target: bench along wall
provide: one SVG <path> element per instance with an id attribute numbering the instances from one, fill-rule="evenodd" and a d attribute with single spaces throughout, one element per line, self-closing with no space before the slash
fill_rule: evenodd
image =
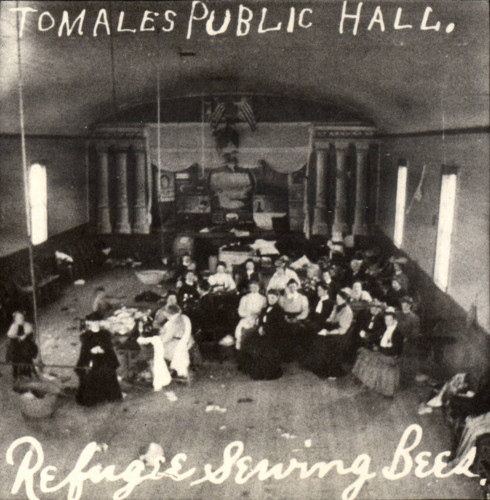
<path id="1" fill-rule="evenodd" d="M 413 136 L 384 138 L 382 142 L 380 203 L 378 221 L 380 229 L 392 240 L 394 229 L 394 215 L 398 161 L 403 158 L 408 162 L 407 209 L 420 181 L 423 165 L 426 164 L 426 173 L 422 186 L 422 200 L 413 202 L 410 212 L 405 215 L 405 226 L 402 249 L 421 269 L 427 277 L 432 278 L 434 269 L 441 180 L 441 168 L 443 164 L 459 167 L 457 185 L 455 213 L 451 246 L 448 293 L 450 300 L 436 300 L 444 294 L 433 294 L 434 300 L 426 304 L 427 314 L 447 319 L 451 329 L 450 334 L 457 338 L 458 342 L 446 348 L 445 357 L 453 371 L 464 369 L 473 364 L 487 363 L 489 332 L 489 171 L 488 165 L 489 149 L 488 131 L 460 131 L 446 134 L 444 138 L 438 133 Z M 476 300 L 478 324 L 488 333 L 477 334 L 465 328 L 464 317 Z M 464 321 L 451 321 L 458 316 Z"/>

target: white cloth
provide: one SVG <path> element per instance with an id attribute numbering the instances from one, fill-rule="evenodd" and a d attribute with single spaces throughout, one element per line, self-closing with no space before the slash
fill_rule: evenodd
<path id="1" fill-rule="evenodd" d="M 236 338 L 235 346 L 237 350 L 240 350 L 243 339 L 243 334 L 245 329 L 249 329 L 254 327 L 257 323 L 257 317 L 252 316 L 252 317 L 249 316 L 241 319 L 238 324 L 235 330 L 235 340 Z"/>
<path id="2" fill-rule="evenodd" d="M 261 239 L 257 239 L 253 244 L 249 245 L 251 248 L 257 251 L 262 255 L 279 255 L 279 252 L 275 246 L 276 241 L 269 241 Z"/>
<path id="3" fill-rule="evenodd" d="M 25 321 L 22 325 L 16 324 L 18 323 L 13 322 L 10 326 L 7 333 L 8 338 L 17 338 L 18 334 L 19 326 L 22 326 L 24 335 L 28 334 L 33 332 L 33 328 L 32 324 Z"/>
<path id="4" fill-rule="evenodd" d="M 307 256 L 303 255 L 302 257 L 295 261 L 291 264 L 291 268 L 296 269 L 300 269 L 304 267 L 309 266 L 312 264 L 310 260 L 309 260 Z"/>
<path id="5" fill-rule="evenodd" d="M 380 342 L 380 347 L 387 348 L 393 347 L 392 346 L 392 336 L 398 324 L 396 321 L 393 325 L 387 327 L 384 333 Z"/>
<path id="6" fill-rule="evenodd" d="M 55 251 L 55 257 L 57 261 L 64 262 L 72 263 L 74 262 L 73 258 L 69 255 L 63 252 L 59 251 Z"/>
<path id="7" fill-rule="evenodd" d="M 249 293 L 241 298 L 238 309 L 238 313 L 241 318 L 252 317 L 257 317 L 266 305 L 267 301 L 266 297 L 259 293 Z"/>
<path id="8" fill-rule="evenodd" d="M 194 343 L 191 335 L 192 327 L 190 320 L 187 316 L 179 313 L 171 317 L 165 324 L 161 330 L 160 336 L 164 349 L 164 358 L 170 361 L 170 368 L 175 370 L 180 377 L 187 377 L 190 363 L 189 350 Z"/>
<path id="9" fill-rule="evenodd" d="M 139 337 L 137 341 L 141 345 L 146 345 L 151 344 L 153 347 L 153 353 L 154 353 L 152 366 L 153 376 L 153 385 L 154 391 L 161 391 L 163 387 L 168 386 L 171 382 L 171 376 L 164 358 L 164 348 L 160 336 L 153 336 L 151 337 Z"/>
<path id="10" fill-rule="evenodd" d="M 236 289 L 236 285 L 231 275 L 227 273 L 217 273 L 209 276 L 208 280 L 209 284 L 213 287 L 221 287 L 228 291 Z"/>

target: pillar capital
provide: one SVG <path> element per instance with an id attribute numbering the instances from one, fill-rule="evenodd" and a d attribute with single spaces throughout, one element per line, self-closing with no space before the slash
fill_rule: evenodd
<path id="1" fill-rule="evenodd" d="M 336 152 L 342 153 L 346 153 L 351 143 L 350 141 L 341 140 L 337 140 L 333 142 Z"/>
<path id="2" fill-rule="evenodd" d="M 109 146 L 103 141 L 96 141 L 94 144 L 95 150 L 98 155 L 103 155 L 103 154 L 107 155 L 108 154 Z"/>
<path id="3" fill-rule="evenodd" d="M 356 150 L 356 152 L 363 153 L 363 154 L 368 152 L 371 145 L 372 144 L 368 141 L 355 141 L 354 143 Z"/>

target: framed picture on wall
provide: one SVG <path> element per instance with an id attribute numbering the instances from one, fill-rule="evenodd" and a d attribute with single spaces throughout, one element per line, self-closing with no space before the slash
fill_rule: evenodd
<path id="1" fill-rule="evenodd" d="M 175 177 L 173 173 L 164 171 L 160 173 L 159 186 L 158 185 L 159 193 L 159 202 L 168 202 L 175 201 Z"/>

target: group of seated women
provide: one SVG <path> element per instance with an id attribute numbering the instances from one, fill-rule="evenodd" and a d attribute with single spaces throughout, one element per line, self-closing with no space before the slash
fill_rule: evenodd
<path id="1" fill-rule="evenodd" d="M 250 293 L 241 299 L 239 313 L 242 318 L 237 327 L 235 335 L 240 367 L 254 378 L 280 374 L 280 369 L 271 369 L 271 360 L 285 362 L 296 360 L 305 368 L 322 377 L 335 378 L 344 374 L 345 361 L 353 362 L 352 374 L 369 388 L 391 397 L 400 383 L 400 367 L 399 360 L 405 346 L 415 346 L 420 335 L 420 324 L 418 316 L 411 310 L 415 301 L 408 295 L 409 283 L 400 263 L 391 258 L 384 266 L 370 263 L 362 254 L 357 254 L 347 262 L 339 255 L 322 258 L 318 264 L 310 264 L 305 270 L 303 280 L 289 267 L 287 258 L 276 261 L 276 270 L 266 287 L 267 307 L 258 312 L 264 302 L 255 283 L 251 286 Z M 276 325 L 280 324 L 279 328 L 265 340 L 266 330 L 260 328 L 262 315 L 271 307 L 271 302 L 275 304 Z M 253 296 L 253 311 L 248 312 L 248 306 Z M 268 370 L 260 370 L 260 364 L 265 361 Z"/>
<path id="2" fill-rule="evenodd" d="M 283 363 L 294 361 L 322 378 L 334 378 L 344 375 L 347 362 L 351 362 L 353 375 L 369 388 L 391 396 L 398 386 L 400 378 L 399 358 L 407 341 L 419 336 L 419 319 L 412 310 L 413 300 L 408 294 L 410 285 L 400 262 L 393 259 L 383 262 L 370 258 L 369 252 L 358 252 L 349 259 L 336 250 L 303 267 L 295 266 L 286 255 L 277 259 L 271 272 L 267 269 L 258 269 L 255 260 L 249 259 L 230 273 L 224 262 L 218 262 L 215 273 L 199 272 L 189 255 L 184 256 L 176 272 L 175 290 L 168 290 L 165 306 L 155 312 L 151 331 L 139 332 L 138 341 L 139 345 L 152 344 L 154 351 L 153 370 L 155 391 L 160 389 L 170 380 L 165 362 L 180 375 L 189 369 L 189 350 L 195 339 L 199 343 L 207 338 L 202 331 L 215 332 L 213 340 L 229 346 L 234 345 L 239 369 L 256 379 L 273 379 L 281 376 Z M 87 369 L 79 365 L 79 373 L 84 376 Z"/>

